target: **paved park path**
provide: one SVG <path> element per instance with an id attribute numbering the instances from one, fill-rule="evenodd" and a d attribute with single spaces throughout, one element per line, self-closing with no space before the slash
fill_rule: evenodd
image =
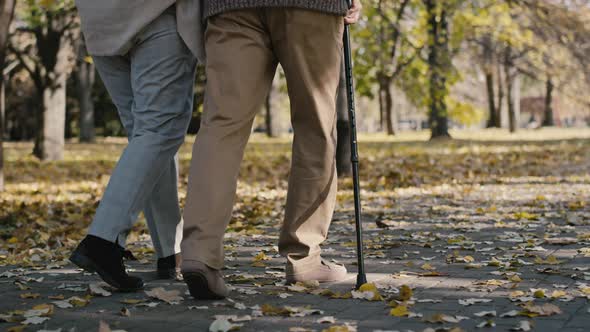
<path id="1" fill-rule="evenodd" d="M 349 279 L 342 283 L 317 286 L 312 284 L 289 287 L 283 284 L 283 260 L 276 252 L 278 223 L 260 223 L 254 232 L 245 231 L 228 233 L 224 274 L 233 289 L 229 300 L 215 302 L 197 301 L 190 298 L 184 283 L 155 280 L 154 259 L 150 252 L 148 238 L 143 238 L 130 246 L 141 260 L 128 263 L 133 272 L 145 278 L 147 292 L 113 293 L 94 275 L 83 273 L 64 261 L 48 265 L 41 269 L 2 267 L 0 271 L 0 320 L 14 321 L 0 323 L 0 329 L 25 330 L 97 331 L 102 320 L 101 331 L 115 330 L 136 331 L 208 331 L 213 323 L 222 331 L 231 326 L 240 331 L 495 331 L 523 330 L 572 332 L 590 331 L 590 195 L 590 185 L 587 178 L 564 178 L 554 177 L 500 182 L 483 185 L 448 185 L 397 190 L 393 192 L 364 192 L 368 279 L 377 289 L 368 286 L 366 293 L 351 293 L 355 279 L 354 227 L 349 192 L 340 194 L 338 209 L 324 255 L 328 259 L 344 263 L 350 268 Z M 28 316 L 27 326 L 20 324 Z"/>

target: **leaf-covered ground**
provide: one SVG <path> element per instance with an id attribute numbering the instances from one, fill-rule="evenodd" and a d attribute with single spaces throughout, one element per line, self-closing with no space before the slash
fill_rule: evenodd
<path id="1" fill-rule="evenodd" d="M 8 144 L 6 172 L 7 191 L 0 194 L 0 329 L 83 331 L 116 329 L 130 331 L 197 331 L 238 329 L 242 331 L 411 331 L 535 330 L 588 331 L 590 320 L 590 130 L 542 130 L 511 136 L 499 131 L 455 133 L 456 141 L 425 143 L 425 133 L 409 134 L 394 139 L 378 136 L 362 137 L 361 160 L 367 266 L 371 283 L 358 292 L 350 292 L 356 275 L 350 180 L 341 180 L 337 211 L 324 256 L 349 266 L 350 280 L 335 285 L 283 285 L 283 260 L 277 255 L 276 244 L 285 199 L 289 162 L 289 139 L 252 138 L 242 169 L 237 203 L 226 239 L 226 278 L 234 289 L 230 301 L 198 302 L 190 299 L 182 282 L 155 281 L 153 252 L 143 221 L 138 224 L 130 239 L 130 247 L 139 259 L 128 266 L 148 281 L 145 292 L 129 294 L 113 293 L 93 275 L 83 274 L 66 261 L 69 253 L 85 233 L 116 158 L 125 145 L 124 139 L 109 139 L 93 145 L 68 144 L 65 162 L 41 164 L 29 156 L 30 144 Z M 184 197 L 191 142 L 181 149 L 182 178 L 181 197 Z"/>

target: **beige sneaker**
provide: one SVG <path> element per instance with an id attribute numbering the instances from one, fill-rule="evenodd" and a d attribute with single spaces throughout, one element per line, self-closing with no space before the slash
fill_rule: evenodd
<path id="1" fill-rule="evenodd" d="M 212 269 L 203 263 L 196 261 L 183 261 L 182 272 L 183 278 L 189 289 L 190 294 L 196 299 L 201 300 L 215 300 L 222 299 L 228 296 L 229 291 L 219 270 Z"/>
<path id="2" fill-rule="evenodd" d="M 335 282 L 343 280 L 347 277 L 347 269 L 342 265 L 331 263 L 321 260 L 319 265 L 314 265 L 303 267 L 295 267 L 290 263 L 287 264 L 286 271 L 286 280 L 288 284 L 299 282 L 311 281 L 315 280 L 319 282 Z"/>

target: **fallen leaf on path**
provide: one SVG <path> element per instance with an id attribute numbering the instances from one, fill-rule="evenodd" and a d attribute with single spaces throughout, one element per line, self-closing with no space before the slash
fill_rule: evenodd
<path id="1" fill-rule="evenodd" d="M 521 321 L 514 327 L 510 329 L 513 331 L 531 331 L 532 327 L 532 326 L 531 322 L 527 321 Z"/>
<path id="2" fill-rule="evenodd" d="M 105 322 L 101 320 L 99 323 L 99 327 L 98 332 L 127 332 L 124 330 L 111 330 L 110 326 Z"/>
<path id="3" fill-rule="evenodd" d="M 496 326 L 495 322 L 491 320 L 486 320 L 476 325 L 477 328 L 494 327 Z"/>
<path id="4" fill-rule="evenodd" d="M 234 315 L 216 315 L 214 316 L 215 320 L 226 320 L 232 322 L 240 322 L 251 321 L 252 319 L 253 318 L 249 315 L 240 316 Z"/>
<path id="5" fill-rule="evenodd" d="M 379 292 L 375 284 L 371 283 L 366 283 L 361 286 L 358 290 L 359 291 L 352 291 L 351 293 L 353 298 L 358 299 L 364 299 L 370 301 L 381 301 L 384 299 L 383 298 Z"/>
<path id="6" fill-rule="evenodd" d="M 534 305 L 531 303 L 529 303 L 523 307 L 524 310 L 522 314 L 530 317 L 543 316 L 551 316 L 557 314 L 561 314 L 562 312 L 560 308 L 554 304 L 546 303 L 542 305 Z"/>
<path id="7" fill-rule="evenodd" d="M 15 326 L 7 329 L 6 331 L 9 332 L 23 332 L 27 326 L 23 325 L 19 326 Z"/>
<path id="8" fill-rule="evenodd" d="M 349 325 L 341 325 L 339 326 L 332 326 L 326 329 L 322 330 L 322 332 L 355 332 L 357 331 L 356 327 Z"/>
<path id="9" fill-rule="evenodd" d="M 327 323 L 328 324 L 334 324 L 336 320 L 333 316 L 325 316 L 327 317 L 323 317 L 317 320 L 317 323 L 323 324 Z"/>
<path id="10" fill-rule="evenodd" d="M 28 318 L 30 317 L 41 316 L 45 317 L 53 315 L 54 307 L 53 305 L 45 304 L 35 305 L 31 310 L 28 310 L 23 313 L 23 317 Z"/>
<path id="11" fill-rule="evenodd" d="M 168 291 L 161 287 L 159 287 L 145 292 L 149 297 L 157 299 L 172 305 L 173 304 L 178 304 L 181 300 L 182 302 L 184 297 L 180 296 L 180 290 L 172 290 Z"/>
<path id="12" fill-rule="evenodd" d="M 195 310 L 193 309 L 200 310 L 206 310 L 210 308 L 207 306 L 189 306 L 188 309 L 191 310 Z"/>
<path id="13" fill-rule="evenodd" d="M 51 303 L 55 305 L 59 308 L 64 309 L 73 308 L 73 306 L 69 301 L 63 300 L 61 301 L 54 301 Z"/>
<path id="14" fill-rule="evenodd" d="M 120 315 L 124 317 L 130 317 L 131 315 L 131 313 L 128 308 L 123 307 L 120 311 Z"/>
<path id="15" fill-rule="evenodd" d="M 45 317 L 33 316 L 35 317 L 30 317 L 23 321 L 21 324 L 26 325 L 37 325 L 41 324 L 50 319 L 49 317 Z"/>
<path id="16" fill-rule="evenodd" d="M 520 313 L 520 311 L 516 310 L 513 310 L 509 311 L 500 315 L 501 318 L 508 317 L 515 317 L 519 315 Z"/>
<path id="17" fill-rule="evenodd" d="M 400 287 L 400 291 L 399 294 L 397 298 L 400 301 L 407 301 L 411 299 L 413 295 L 413 292 L 411 288 L 407 285 L 403 285 Z"/>
<path id="18" fill-rule="evenodd" d="M 497 313 L 496 311 L 481 311 L 483 312 L 474 313 L 475 316 L 480 317 L 496 317 Z"/>
<path id="19" fill-rule="evenodd" d="M 403 317 L 408 316 L 410 312 L 408 310 L 407 306 L 400 305 L 390 310 L 390 315 L 396 317 Z"/>
<path id="20" fill-rule="evenodd" d="M 537 264 L 542 265 L 557 265 L 562 264 L 562 261 L 559 261 L 555 256 L 551 255 L 550 255 L 545 259 L 543 259 L 540 257 L 535 258 L 534 262 Z"/>
<path id="21" fill-rule="evenodd" d="M 219 319 L 221 320 L 216 320 L 211 324 L 209 328 L 209 332 L 226 332 L 239 329 L 244 325 L 242 324 L 233 324 L 229 322 L 230 321 L 223 319 Z"/>
<path id="22" fill-rule="evenodd" d="M 461 316 L 454 316 L 443 314 L 436 314 L 431 317 L 427 319 L 425 319 L 426 322 L 433 323 L 459 323 L 460 321 L 469 319 L 469 317 Z"/>
<path id="23" fill-rule="evenodd" d="M 22 293 L 24 294 L 20 294 L 20 298 L 25 299 L 36 299 L 40 297 L 40 294 L 38 293 Z"/>
<path id="24" fill-rule="evenodd" d="M 463 305 L 464 306 L 468 306 L 473 305 L 479 303 L 487 303 L 492 302 L 492 299 L 491 299 L 471 298 L 469 299 L 462 299 L 458 300 L 459 304 Z"/>
<path id="25" fill-rule="evenodd" d="M 112 293 L 106 290 L 98 284 L 90 284 L 89 287 L 89 292 L 91 295 L 98 296 L 107 297 L 112 295 Z"/>

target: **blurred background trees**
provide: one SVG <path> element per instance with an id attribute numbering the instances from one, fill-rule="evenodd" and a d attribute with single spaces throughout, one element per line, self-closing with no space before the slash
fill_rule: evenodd
<path id="1" fill-rule="evenodd" d="M 590 18 L 590 2 L 585 0 L 364 0 L 364 19 L 353 28 L 355 71 L 357 85 L 359 129 L 366 132 L 383 132 L 392 136 L 403 130 L 430 130 L 432 138 L 449 137 L 449 130 L 492 127 L 509 129 L 512 133 L 520 128 L 536 128 L 542 126 L 587 126 L 590 119 Z M 86 52 L 73 0 L 22 0 L 18 2 L 1 0 L 0 6 L 0 64 L 3 69 L 3 116 L 0 120 L 0 140 L 35 141 L 33 154 L 41 160 L 60 160 L 66 138 L 92 143 L 96 136 L 124 136 L 116 111 L 95 71 L 92 59 Z M 252 130 L 274 137 L 290 133 L 289 106 L 284 75 L 279 71 Z M 193 135 L 198 130 L 206 77 L 200 67 L 195 88 L 195 111 L 189 130 Z M 347 141 L 346 103 L 339 104 L 338 128 L 340 141 Z M 339 146 L 340 160 L 346 160 L 346 145 Z M 339 161 L 339 173 L 347 174 L 347 165 Z"/>
<path id="2" fill-rule="evenodd" d="M 15 0 L 0 0 L 0 68 L 5 69 L 5 64 L 6 52 L 9 28 L 13 18 L 15 6 Z M 1 81 L 0 79 L 0 191 L 4 190 L 4 184 L 3 167 L 4 161 L 3 150 L 4 128 L 5 106 L 5 86 L 4 73 Z"/>

